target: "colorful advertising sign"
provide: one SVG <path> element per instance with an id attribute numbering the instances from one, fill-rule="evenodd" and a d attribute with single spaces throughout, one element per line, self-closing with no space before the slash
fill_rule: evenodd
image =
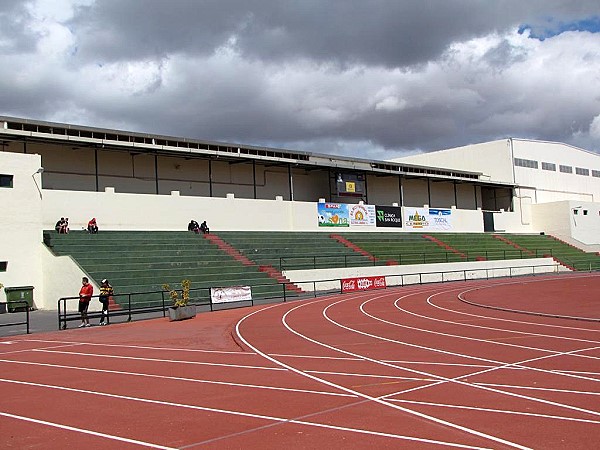
<path id="1" fill-rule="evenodd" d="M 386 281 L 385 276 L 372 276 L 374 277 L 369 277 L 349 278 L 341 280 L 342 286 L 342 292 L 350 292 L 366 290 L 379 289 L 386 287 Z"/>
<path id="2" fill-rule="evenodd" d="M 402 219 L 401 208 L 399 207 L 379 206 L 375 206 L 376 212 L 376 222 L 375 220 L 376 227 L 402 227 Z"/>
<path id="3" fill-rule="evenodd" d="M 452 213 L 450 209 L 440 209 L 430 208 L 427 210 L 415 208 L 416 209 L 406 208 L 408 217 L 405 221 L 405 227 L 412 230 L 425 231 L 448 231 L 453 229 L 452 220 Z"/>
<path id="4" fill-rule="evenodd" d="M 413 230 L 424 230 L 429 229 L 429 225 L 427 214 L 423 209 L 418 209 L 406 208 L 407 216 L 405 223 L 406 228 Z"/>
<path id="5" fill-rule="evenodd" d="M 336 203 L 318 203 L 318 223 L 319 227 L 349 227 L 350 225 L 348 206 L 349 205 Z"/>
<path id="6" fill-rule="evenodd" d="M 348 205 L 349 209 L 350 225 L 353 226 L 375 226 L 376 215 L 375 214 L 375 206 L 373 205 L 355 204 L 357 205 Z"/>

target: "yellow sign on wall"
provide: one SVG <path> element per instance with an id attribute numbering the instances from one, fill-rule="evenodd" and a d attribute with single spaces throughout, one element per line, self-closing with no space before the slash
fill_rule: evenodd
<path id="1" fill-rule="evenodd" d="M 352 192 L 352 193 L 356 192 L 356 187 L 355 182 L 347 181 L 346 182 L 346 192 Z"/>

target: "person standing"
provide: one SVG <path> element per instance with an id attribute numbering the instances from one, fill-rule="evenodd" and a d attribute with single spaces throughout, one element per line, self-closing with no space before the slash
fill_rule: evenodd
<path id="1" fill-rule="evenodd" d="M 93 286 L 89 283 L 89 279 L 86 277 L 82 277 L 82 286 L 79 293 L 79 310 L 81 317 L 82 322 L 78 327 L 89 327 L 90 325 L 87 312 L 93 293 Z"/>
<path id="2" fill-rule="evenodd" d="M 107 279 L 103 279 L 101 283 L 100 290 L 99 299 L 102 304 L 102 309 L 100 325 L 102 326 L 107 325 L 108 321 L 108 309 L 110 301 L 114 293 L 114 291 L 112 287 L 109 283 Z"/>

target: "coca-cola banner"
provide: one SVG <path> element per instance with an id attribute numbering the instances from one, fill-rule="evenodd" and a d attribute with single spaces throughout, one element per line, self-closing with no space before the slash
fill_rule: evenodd
<path id="1" fill-rule="evenodd" d="M 342 292 L 349 292 L 365 290 L 377 289 L 386 288 L 386 281 L 385 276 L 372 276 L 374 277 L 369 277 L 349 278 L 341 280 L 342 284 Z"/>

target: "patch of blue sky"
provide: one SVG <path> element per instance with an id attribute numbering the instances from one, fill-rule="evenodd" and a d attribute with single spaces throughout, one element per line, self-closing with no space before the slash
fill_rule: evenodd
<path id="1" fill-rule="evenodd" d="M 593 33 L 597 33 L 600 32 L 600 16 L 595 16 L 575 21 L 567 22 L 557 21 L 554 19 L 548 19 L 545 24 L 523 24 L 519 26 L 518 32 L 521 34 L 528 30 L 531 38 L 543 41 L 544 39 L 552 37 L 568 31 L 585 31 Z"/>

